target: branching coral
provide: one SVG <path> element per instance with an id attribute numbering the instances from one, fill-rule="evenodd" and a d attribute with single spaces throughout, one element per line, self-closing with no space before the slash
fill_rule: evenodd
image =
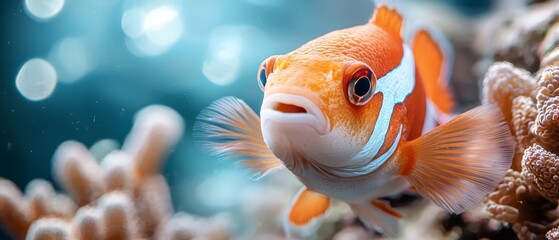
<path id="1" fill-rule="evenodd" d="M 513 228 L 521 239 L 534 239 L 539 236 L 543 236 L 554 221 L 556 216 L 554 215 L 557 204 L 541 197 L 537 190 L 530 183 L 526 181 L 521 173 L 509 169 L 503 181 L 499 184 L 494 192 L 488 195 L 485 201 L 487 209 L 491 217 L 498 220 L 512 224 Z"/>
<path id="2" fill-rule="evenodd" d="M 549 230 L 559 224 L 559 214 L 557 207 L 559 196 L 559 159 L 557 155 L 559 148 L 559 68 L 556 64 L 557 27 L 553 27 L 547 34 L 545 30 L 537 34 L 539 40 L 531 45 L 538 45 L 539 49 L 536 55 L 540 58 L 542 68 L 535 73 L 536 83 L 528 72 L 521 70 L 507 70 L 509 74 L 503 74 L 504 69 L 514 68 L 510 63 L 498 63 L 489 69 L 484 80 L 484 102 L 495 103 L 500 107 L 507 119 L 517 142 L 517 146 L 514 164 L 496 190 L 488 195 L 485 201 L 486 208 L 492 218 L 510 224 L 517 235 L 519 239 L 531 239 L 556 238 L 557 233 Z M 553 8 L 546 18 L 544 27 L 554 22 L 554 16 L 559 8 Z M 521 71 L 524 77 L 520 78 L 517 74 L 509 73 Z M 547 5 L 559 6 L 556 1 Z M 546 11 L 544 8 L 537 11 Z"/>
<path id="3" fill-rule="evenodd" d="M 197 220 L 185 213 L 174 214 L 171 201 L 169 188 L 165 178 L 158 173 L 167 152 L 173 147 L 180 137 L 183 130 L 183 120 L 174 110 L 163 106 L 149 106 L 137 113 L 133 129 L 126 140 L 122 151 L 115 151 L 107 155 L 99 164 L 83 144 L 73 141 L 68 141 L 61 144 L 55 153 L 53 159 L 53 174 L 63 189 L 67 191 L 71 198 L 61 194 L 57 194 L 49 182 L 42 180 L 34 180 L 27 185 L 24 196 L 12 182 L 0 178 L 0 225 L 18 239 L 129 239 L 157 238 L 162 239 L 190 239 L 194 238 L 215 239 L 227 239 L 229 223 L 227 218 Z"/>
<path id="4" fill-rule="evenodd" d="M 521 157 L 525 150 L 527 148 L 532 145 L 535 140 L 535 136 L 532 131 L 537 115 L 536 103 L 534 101 L 531 97 L 520 96 L 513 99 L 512 106 L 512 123 L 514 130 L 516 141 L 517 142 L 516 149 L 516 158 L 514 162 L 513 169 L 520 170 L 521 168 Z"/>
<path id="5" fill-rule="evenodd" d="M 542 72 L 541 77 L 538 83 L 539 89 L 537 95 L 537 106 L 538 112 L 536 121 L 534 127 L 533 132 L 537 135 L 540 140 L 540 144 L 550 149 L 555 149 L 559 147 L 559 67 L 552 66 L 547 68 Z"/>
<path id="6" fill-rule="evenodd" d="M 490 67 L 484 78 L 483 95 L 483 99 L 484 103 L 493 103 L 498 105 L 502 110 L 506 120 L 510 122 L 512 118 L 512 114 L 511 110 L 513 99 L 520 96 L 533 96 L 535 92 L 536 82 L 527 71 L 515 67 L 511 64 L 506 62 L 499 62 Z"/>
<path id="7" fill-rule="evenodd" d="M 535 95 L 536 89 L 536 82 L 527 71 L 515 67 L 511 64 L 506 62 L 499 62 L 491 66 L 485 76 L 483 82 L 483 103 L 491 103 L 499 106 L 505 117 L 510 127 L 513 134 L 517 138 L 527 138 L 529 141 L 529 135 L 520 135 L 515 133 L 516 131 L 527 132 L 528 128 L 524 124 L 534 120 L 532 120 L 534 114 L 529 112 L 524 112 L 525 108 L 532 108 L 529 98 Z M 513 164 L 513 169 L 520 170 L 520 166 L 522 157 L 523 144 L 520 144 L 517 148 Z M 522 125 L 514 125 L 515 122 Z M 521 98 L 515 101 L 519 96 Z"/>
<path id="8" fill-rule="evenodd" d="M 557 156 L 545 148 L 555 151 L 559 145 L 559 106 L 559 68 L 553 66 L 546 68 L 541 72 L 537 86 L 520 86 L 518 76 L 490 73 L 494 71 L 501 72 L 501 64 L 497 64 L 489 69 L 485 79 L 485 101 L 498 104 L 505 115 L 511 116 L 509 123 L 517 141 L 517 150 L 513 167 L 517 171 L 509 170 L 506 177 L 493 193 L 489 194 L 486 200 L 486 206 L 492 218 L 505 222 L 510 223 L 520 239 L 529 239 L 542 238 L 547 230 L 556 225 L 557 215 L 556 209 L 559 195 L 559 181 Z M 495 82 L 507 83 L 511 86 L 523 87 L 531 90 L 519 94 L 522 90 L 498 87 Z M 523 160 L 519 167 L 519 158 Z M 509 68 L 513 65 L 507 64 Z"/>
<path id="9" fill-rule="evenodd" d="M 534 146 L 528 148 L 525 152 L 523 162 L 523 171 L 522 173 L 527 179 L 536 184 L 542 194 L 553 202 L 557 202 L 559 198 L 559 157 L 556 155 L 546 150 L 542 147 L 536 144 L 532 145 Z"/>

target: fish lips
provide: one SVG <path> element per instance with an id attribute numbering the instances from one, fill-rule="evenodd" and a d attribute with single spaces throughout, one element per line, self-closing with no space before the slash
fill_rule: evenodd
<path id="1" fill-rule="evenodd" d="M 279 130 L 284 130 L 289 131 L 290 129 L 297 130 L 304 126 L 311 128 L 319 135 L 324 135 L 328 133 L 330 128 L 328 120 L 321 109 L 312 101 L 308 98 L 298 95 L 283 93 L 275 93 L 265 98 L 261 108 L 261 124 L 264 129 L 269 129 L 270 125 L 274 125 L 273 128 Z"/>

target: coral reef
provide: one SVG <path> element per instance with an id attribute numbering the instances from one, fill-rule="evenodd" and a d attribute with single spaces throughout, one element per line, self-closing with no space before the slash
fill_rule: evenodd
<path id="1" fill-rule="evenodd" d="M 525 179 L 524 175 L 513 170 L 509 170 L 504 179 L 498 186 L 496 190 L 487 196 L 486 203 L 487 210 L 494 219 L 511 224 L 513 229 L 518 235 L 519 239 L 533 239 L 544 235 L 549 228 L 553 227 L 554 222 L 558 215 L 556 210 L 557 204 L 542 197 L 533 184 Z"/>
<path id="2" fill-rule="evenodd" d="M 67 192 L 68 196 L 56 192 L 50 182 L 40 179 L 31 181 L 26 187 L 24 195 L 10 180 L 0 179 L 0 225 L 17 239 L 196 239 L 227 239 L 230 225 L 228 216 L 220 215 L 210 218 L 197 218 L 186 213 L 174 213 L 170 197 L 169 186 L 159 171 L 165 157 L 181 136 L 183 129 L 183 120 L 175 111 L 165 106 L 153 105 L 143 109 L 136 114 L 134 125 L 121 150 L 116 150 L 107 154 L 99 164 L 84 145 L 75 141 L 67 141 L 61 144 L 53 156 L 53 175 L 62 188 Z"/>
<path id="3" fill-rule="evenodd" d="M 518 38 L 508 44 L 499 45 L 494 57 L 498 60 L 505 60 L 509 62 L 499 62 L 490 67 L 484 78 L 484 86 L 483 102 L 497 104 L 505 115 L 517 142 L 517 147 L 513 165 L 495 191 L 486 197 L 485 204 L 489 217 L 511 226 L 519 239 L 556 239 L 558 235 L 556 227 L 559 223 L 559 213 L 557 209 L 559 196 L 559 163 L 557 155 L 559 148 L 559 67 L 556 63 L 558 37 L 559 5 L 557 0 L 530 6 L 526 12 L 512 21 L 510 25 L 496 32 L 497 37 L 501 34 L 513 34 Z"/>

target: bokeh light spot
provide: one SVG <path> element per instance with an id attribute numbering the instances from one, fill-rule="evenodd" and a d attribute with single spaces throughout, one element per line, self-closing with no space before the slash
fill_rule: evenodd
<path id="1" fill-rule="evenodd" d="M 64 5 L 64 0 L 25 0 L 25 6 L 29 14 L 33 17 L 42 20 L 50 19 L 59 13 L 62 9 Z"/>
<path id="2" fill-rule="evenodd" d="M 130 37 L 131 38 L 136 38 L 141 36 L 144 32 L 143 24 L 142 24 L 144 20 L 145 14 L 142 10 L 137 8 L 133 8 L 128 10 L 124 12 L 121 22 L 122 28 L 126 35 Z"/>
<path id="3" fill-rule="evenodd" d="M 183 33 L 183 24 L 179 12 L 174 6 L 167 5 L 148 8 L 146 7 L 134 7 L 124 12 L 121 22 L 123 30 L 128 37 L 126 40 L 126 46 L 132 53 L 138 56 L 152 56 L 159 55 L 165 52 L 176 42 L 180 39 Z"/>
<path id="4" fill-rule="evenodd" d="M 228 85 L 234 82 L 238 77 L 240 69 L 241 55 L 240 57 L 243 45 L 243 36 L 245 33 L 244 28 L 239 26 L 223 26 L 214 30 L 210 36 L 209 45 L 209 53 L 204 62 L 202 71 L 207 78 L 214 84 L 222 86 Z"/>
<path id="5" fill-rule="evenodd" d="M 36 58 L 28 61 L 22 66 L 16 77 L 16 87 L 21 94 L 26 98 L 33 101 L 43 100 L 51 95 L 55 88 L 57 80 L 57 74 L 55 69 L 50 63 L 43 59 Z"/>
<path id="6" fill-rule="evenodd" d="M 59 81 L 65 83 L 72 83 L 82 78 L 93 69 L 94 65 L 93 54 L 83 38 L 65 38 L 56 45 L 51 51 L 49 58 L 58 71 Z"/>
<path id="7" fill-rule="evenodd" d="M 225 59 L 213 57 L 209 57 L 204 61 L 202 70 L 204 75 L 213 83 L 220 86 L 225 86 L 230 84 L 234 82 L 239 74 L 240 66 L 239 59 Z"/>
<path id="8" fill-rule="evenodd" d="M 143 30 L 150 41 L 156 44 L 161 45 L 170 45 L 178 40 L 182 33 L 182 23 L 178 15 L 178 12 L 173 8 L 169 6 L 163 6 L 152 10 L 148 12 L 144 19 L 143 24 Z"/>

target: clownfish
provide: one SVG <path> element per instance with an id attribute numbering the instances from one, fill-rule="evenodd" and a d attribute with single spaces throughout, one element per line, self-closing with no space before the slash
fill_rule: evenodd
<path id="1" fill-rule="evenodd" d="M 397 231 L 402 215 L 381 198 L 396 195 L 408 189 L 413 189 L 442 208 L 452 213 L 460 213 L 477 204 L 502 180 L 512 161 L 515 145 L 509 128 L 499 108 L 493 105 L 483 105 L 452 118 L 453 98 L 448 86 L 451 59 L 446 40 L 431 28 L 420 27 L 416 29 L 410 42 L 405 42 L 402 36 L 403 18 L 398 10 L 385 4 L 380 4 L 366 24 L 331 32 L 319 37 L 284 55 L 272 56 L 262 62 L 257 73 L 258 82 L 264 94 L 259 116 L 243 101 L 234 97 L 227 97 L 217 100 L 200 113 L 194 130 L 196 137 L 205 137 L 203 144 L 216 154 L 237 157 L 259 178 L 274 171 L 287 168 L 305 185 L 294 198 L 285 220 L 288 229 L 303 229 L 316 223 L 326 215 L 333 200 L 346 202 L 367 227 L 392 235 Z"/>

